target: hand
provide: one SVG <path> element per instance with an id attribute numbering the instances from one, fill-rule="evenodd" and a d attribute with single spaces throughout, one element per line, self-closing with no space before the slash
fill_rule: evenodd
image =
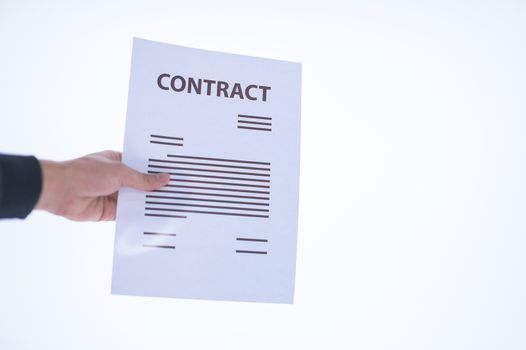
<path id="1" fill-rule="evenodd" d="M 103 151 L 65 162 L 57 162 L 44 160 L 40 161 L 43 177 L 43 187 L 36 208 L 44 210 L 73 220 L 84 221 L 102 221 L 115 220 L 116 213 L 117 191 L 123 186 L 145 191 L 150 191 L 165 186 L 170 180 L 170 175 L 165 173 L 157 174 L 146 174 L 138 172 L 128 167 L 121 162 L 121 153 L 114 151 Z"/>

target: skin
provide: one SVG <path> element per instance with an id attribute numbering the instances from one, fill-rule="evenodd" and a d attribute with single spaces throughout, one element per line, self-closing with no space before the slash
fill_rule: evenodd
<path id="1" fill-rule="evenodd" d="M 114 151 L 105 151 L 87 155 L 77 159 L 61 162 L 45 160 L 40 161 L 43 177 L 43 187 L 36 208 L 77 221 L 114 221 L 116 214 L 117 191 L 124 186 L 144 191 L 151 191 L 165 186 L 170 180 L 170 175 L 165 173 L 157 174 L 147 174 L 136 171 L 128 167 L 121 162 L 121 153 Z"/>

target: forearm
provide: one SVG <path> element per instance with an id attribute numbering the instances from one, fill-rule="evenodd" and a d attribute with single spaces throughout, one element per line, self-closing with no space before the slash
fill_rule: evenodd
<path id="1" fill-rule="evenodd" d="M 40 164 L 36 158 L 31 156 L 0 155 L 0 218 L 25 218 L 34 208 L 40 196 L 42 189 L 42 173 Z"/>

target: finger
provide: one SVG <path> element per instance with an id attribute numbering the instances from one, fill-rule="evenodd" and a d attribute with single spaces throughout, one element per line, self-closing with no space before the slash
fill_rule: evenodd
<path id="1" fill-rule="evenodd" d="M 124 186 L 140 190 L 147 191 L 151 191 L 159 188 L 164 186 L 168 183 L 170 179 L 170 175 L 166 173 L 151 174 L 147 174 L 136 171 L 122 164 L 121 179 L 121 184 Z"/>
<path id="2" fill-rule="evenodd" d="M 120 162 L 122 158 L 122 153 L 118 151 L 108 150 L 90 154 L 88 156 L 97 158 L 101 158 Z"/>
<path id="3" fill-rule="evenodd" d="M 118 161 L 120 162 L 122 159 L 122 153 L 118 151 L 108 150 L 110 151 L 105 151 L 107 157 L 111 160 Z"/>
<path id="4" fill-rule="evenodd" d="M 115 221 L 116 213 L 116 205 L 117 201 L 111 194 L 110 196 L 103 198 L 102 208 L 102 212 L 99 221 Z"/>

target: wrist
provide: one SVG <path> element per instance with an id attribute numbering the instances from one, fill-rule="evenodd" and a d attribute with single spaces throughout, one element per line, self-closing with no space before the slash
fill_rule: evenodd
<path id="1" fill-rule="evenodd" d="M 39 160 L 42 173 L 42 187 L 40 196 L 35 208 L 51 212 L 55 212 L 57 208 L 61 198 L 64 194 L 65 183 L 65 179 L 64 175 L 65 167 L 63 163 L 46 160 Z"/>

